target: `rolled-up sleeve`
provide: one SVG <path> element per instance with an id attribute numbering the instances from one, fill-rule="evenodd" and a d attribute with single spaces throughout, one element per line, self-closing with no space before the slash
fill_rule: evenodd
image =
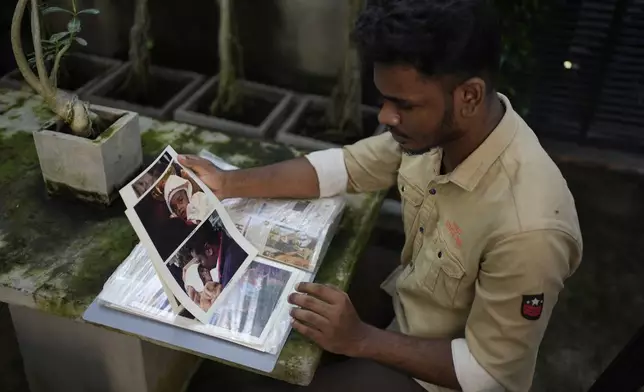
<path id="1" fill-rule="evenodd" d="M 402 152 L 397 142 L 392 138 L 390 133 L 388 132 L 375 136 L 364 139 L 352 145 L 343 147 L 345 164 L 348 175 L 348 182 L 347 191 L 353 193 L 372 192 L 387 189 L 396 183 L 397 173 L 400 166 L 402 156 Z"/>
<path id="2" fill-rule="evenodd" d="M 536 230 L 513 235 L 500 241 L 486 253 L 481 265 L 473 303 L 467 322 L 465 333 L 467 344 L 476 361 L 495 379 L 509 391 L 528 391 L 532 382 L 539 346 L 565 280 L 577 269 L 581 259 L 581 240 L 559 230 Z"/>

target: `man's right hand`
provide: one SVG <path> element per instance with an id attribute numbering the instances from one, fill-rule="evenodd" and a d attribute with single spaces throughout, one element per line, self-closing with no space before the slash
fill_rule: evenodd
<path id="1" fill-rule="evenodd" d="M 210 188 L 220 200 L 231 198 L 268 198 L 310 199 L 319 197 L 319 187 L 316 170 L 304 156 L 266 166 L 228 171 L 222 171 L 217 168 L 208 160 L 193 155 L 181 156 L 177 158 L 181 164 L 190 169 Z"/>
<path id="2" fill-rule="evenodd" d="M 203 181 L 220 200 L 222 200 L 228 197 L 225 192 L 224 179 L 224 173 L 217 168 L 209 161 L 200 157 L 192 155 L 179 155 L 178 160 L 182 165 L 191 170 Z"/>

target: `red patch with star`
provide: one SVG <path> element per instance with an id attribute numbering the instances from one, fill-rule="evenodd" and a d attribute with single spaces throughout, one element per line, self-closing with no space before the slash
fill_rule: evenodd
<path id="1" fill-rule="evenodd" d="M 543 309 L 544 297 L 544 293 L 536 295 L 523 295 L 522 299 L 521 310 L 521 314 L 525 319 L 533 321 L 539 319 L 541 315 Z"/>

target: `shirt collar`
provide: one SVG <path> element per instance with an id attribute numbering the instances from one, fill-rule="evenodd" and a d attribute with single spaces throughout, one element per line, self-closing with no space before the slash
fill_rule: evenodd
<path id="1" fill-rule="evenodd" d="M 510 102 L 506 96 L 499 94 L 498 95 L 505 107 L 505 113 L 501 120 L 497 126 L 477 149 L 472 152 L 465 160 L 458 165 L 452 173 L 448 175 L 449 180 L 467 191 L 472 191 L 487 172 L 492 165 L 500 156 L 510 143 L 516 134 L 517 128 L 517 114 L 513 109 Z"/>

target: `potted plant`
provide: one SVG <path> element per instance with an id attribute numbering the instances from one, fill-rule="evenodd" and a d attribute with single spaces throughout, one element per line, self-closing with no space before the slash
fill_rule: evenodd
<path id="1" fill-rule="evenodd" d="M 99 104 L 137 112 L 143 115 L 159 119 L 170 119 L 175 108 L 203 82 L 203 77 L 199 74 L 187 71 L 170 69 L 150 64 L 150 52 L 152 45 L 152 41 L 150 37 L 150 16 L 147 0 L 135 0 L 134 23 L 130 31 L 129 61 L 91 88 L 88 94 L 91 100 Z"/>
<path id="2" fill-rule="evenodd" d="M 248 137 L 266 137 L 273 131 L 285 115 L 292 97 L 291 93 L 285 90 L 245 80 L 242 75 L 241 47 L 237 39 L 236 24 L 233 15 L 233 0 L 218 0 L 220 13 L 219 39 L 219 73 L 208 81 L 201 89 L 175 111 L 175 120 Z"/>
<path id="3" fill-rule="evenodd" d="M 11 24 L 11 43 L 17 65 L 25 80 L 42 98 L 53 114 L 53 118 L 33 135 L 42 172 L 48 193 L 72 196 L 79 199 L 109 205 L 118 194 L 118 190 L 142 167 L 142 152 L 138 118 L 138 114 L 89 104 L 80 100 L 76 96 L 56 87 L 57 75 L 61 59 L 73 41 L 77 41 L 81 26 L 79 15 L 84 12 L 78 10 L 74 1 L 66 36 L 55 42 L 54 64 L 49 74 L 45 66 L 45 53 L 41 39 L 39 10 L 37 0 L 31 0 L 31 31 L 34 49 L 34 59 L 37 75 L 33 72 L 23 51 L 20 28 L 28 0 L 18 0 Z"/>
<path id="4" fill-rule="evenodd" d="M 47 69 L 51 71 L 51 78 L 56 78 L 56 86 L 60 89 L 75 93 L 83 98 L 86 92 L 106 75 L 123 64 L 120 61 L 82 53 L 71 52 L 73 45 L 87 46 L 87 42 L 71 30 L 77 28 L 76 21 L 65 31 L 51 35 L 48 39 L 42 40 L 43 55 Z M 29 88 L 29 84 L 25 80 L 19 69 L 15 69 L 0 78 L 0 87 L 16 89 Z M 95 9 L 87 9 L 76 12 L 74 2 L 73 5 L 74 9 L 70 10 L 59 7 L 41 7 L 41 15 L 60 14 L 76 15 L 76 20 L 80 23 L 79 15 L 98 15 L 99 11 Z M 31 69 L 35 70 L 35 58 L 32 53 L 30 60 Z M 62 53 L 56 66 L 56 72 L 53 72 L 57 53 Z M 69 39 L 72 34 L 76 34 L 73 39 Z"/>
<path id="5" fill-rule="evenodd" d="M 305 95 L 299 98 L 297 106 L 277 135 L 277 141 L 304 149 L 316 150 L 329 148 L 352 143 L 369 136 L 383 132 L 377 121 L 378 109 L 361 104 L 362 88 L 361 67 L 357 48 L 347 34 L 345 45 L 345 59 L 335 87 L 330 98 L 311 95 Z M 351 31 L 359 13 L 364 5 L 364 0 L 350 0 L 347 22 L 348 31 Z"/>

